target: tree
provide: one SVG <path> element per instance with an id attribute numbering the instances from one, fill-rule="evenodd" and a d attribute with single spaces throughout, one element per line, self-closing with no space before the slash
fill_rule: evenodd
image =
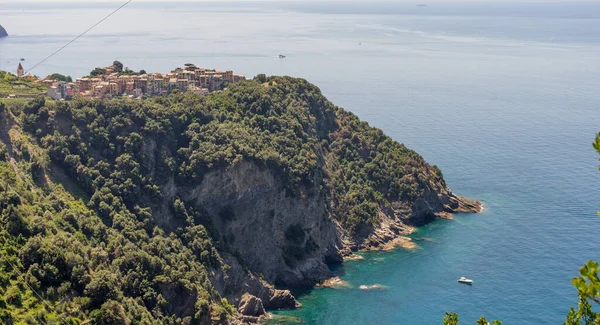
<path id="1" fill-rule="evenodd" d="M 459 323 L 458 314 L 451 312 L 446 312 L 446 315 L 443 320 L 443 325 L 458 325 Z M 477 322 L 477 325 L 490 325 L 490 324 L 482 315 Z M 491 323 L 493 325 L 502 325 L 502 321 L 496 320 Z"/>
<path id="2" fill-rule="evenodd" d="M 106 270 L 102 270 L 97 272 L 93 274 L 90 282 L 85 288 L 85 294 L 90 297 L 93 304 L 98 305 L 102 304 L 108 300 L 118 298 L 118 293 L 117 288 L 118 288 L 116 275 L 111 272 Z"/>
<path id="3" fill-rule="evenodd" d="M 446 312 L 446 315 L 443 320 L 443 325 L 458 325 L 458 314 L 450 312 Z"/>
<path id="4" fill-rule="evenodd" d="M 267 82 L 267 78 L 265 74 L 258 74 L 255 78 L 258 82 L 263 83 Z"/>
<path id="5" fill-rule="evenodd" d="M 99 310 L 96 310 L 91 313 L 90 318 L 91 324 L 98 325 L 129 325 L 131 322 L 127 316 L 122 305 L 116 301 L 110 300 L 105 303 L 102 306 Z"/>
<path id="6" fill-rule="evenodd" d="M 139 73 L 140 75 L 147 74 L 146 70 L 143 69 L 139 71 Z"/>
<path id="7" fill-rule="evenodd" d="M 124 67 L 122 63 L 119 61 L 114 61 L 113 64 L 113 66 L 116 72 L 121 72 L 123 71 L 123 67 Z"/>
<path id="8" fill-rule="evenodd" d="M 103 75 L 106 74 L 106 70 L 102 68 L 96 67 L 98 68 L 96 68 L 90 72 L 90 75 L 93 76 Z"/>
<path id="9" fill-rule="evenodd" d="M 585 298 L 593 301 L 596 303 L 600 303 L 600 286 L 599 271 L 600 271 L 598 262 L 588 261 L 586 265 L 582 266 L 580 269 L 580 277 L 574 278 L 573 280 L 573 284 Z"/>
<path id="10" fill-rule="evenodd" d="M 490 324 L 482 315 L 478 321 L 477 320 L 477 325 L 490 325 Z M 492 325 L 501 325 L 502 323 L 501 321 L 497 320 L 496 320 L 492 322 Z"/>
<path id="11" fill-rule="evenodd" d="M 577 311 L 572 307 L 567 315 L 567 319 L 564 325 L 600 325 L 600 314 L 593 312 L 591 305 L 587 299 L 585 295 L 580 293 L 579 296 L 578 310 Z"/>
<path id="12" fill-rule="evenodd" d="M 48 79 L 52 80 L 68 82 L 72 82 L 72 80 L 71 76 L 67 76 L 57 73 L 55 73 L 47 77 Z"/>

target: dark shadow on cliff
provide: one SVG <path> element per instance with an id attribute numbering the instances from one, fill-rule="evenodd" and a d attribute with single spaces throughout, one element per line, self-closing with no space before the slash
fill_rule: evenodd
<path id="1" fill-rule="evenodd" d="M 285 289 L 289 290 L 296 299 L 301 299 L 304 295 L 309 295 L 315 290 L 337 290 L 333 288 L 327 288 L 316 286 L 278 286 L 277 289 Z M 327 265 L 333 277 L 343 278 L 345 275 L 344 263 L 331 263 Z"/>

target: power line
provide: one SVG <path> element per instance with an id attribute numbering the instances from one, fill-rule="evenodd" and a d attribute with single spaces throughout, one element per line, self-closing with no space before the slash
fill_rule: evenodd
<path id="1" fill-rule="evenodd" d="M 18 273 L 23 279 L 23 281 L 32 292 L 39 298 L 41 302 L 47 306 L 50 310 L 55 311 L 51 304 L 49 303 L 43 298 L 41 296 L 27 281 L 24 274 L 10 262 L 10 258 L 7 254 L 5 257 L 6 257 L 5 261 L 9 264 L 12 269 Z M 58 313 L 56 314 L 61 317 L 62 317 L 62 315 Z M 67 320 L 63 318 L 63 320 L 65 320 L 66 321 Z M 46 323 L 45 320 L 44 323 Z"/>
<path id="2" fill-rule="evenodd" d="M 33 66 L 33 67 L 27 70 L 26 73 L 28 73 L 55 55 L 74 42 L 78 39 L 86 34 L 94 28 L 103 22 L 114 14 L 134 0 L 128 0 L 128 1 L 103 18 L 98 22 L 82 33 L 57 50 L 41 61 Z"/>

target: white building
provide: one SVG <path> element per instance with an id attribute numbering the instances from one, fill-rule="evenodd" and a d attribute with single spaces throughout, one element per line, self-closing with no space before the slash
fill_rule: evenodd
<path id="1" fill-rule="evenodd" d="M 53 99 L 55 100 L 59 100 L 63 98 L 61 92 L 61 90 L 56 86 L 52 86 L 48 88 L 48 90 L 47 95 Z"/>

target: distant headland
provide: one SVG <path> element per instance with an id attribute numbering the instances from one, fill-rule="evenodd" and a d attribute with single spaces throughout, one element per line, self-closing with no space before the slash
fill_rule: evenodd
<path id="1" fill-rule="evenodd" d="M 6 31 L 2 26 L 1 24 L 0 27 L 0 38 L 7 37 L 8 35 Z"/>

